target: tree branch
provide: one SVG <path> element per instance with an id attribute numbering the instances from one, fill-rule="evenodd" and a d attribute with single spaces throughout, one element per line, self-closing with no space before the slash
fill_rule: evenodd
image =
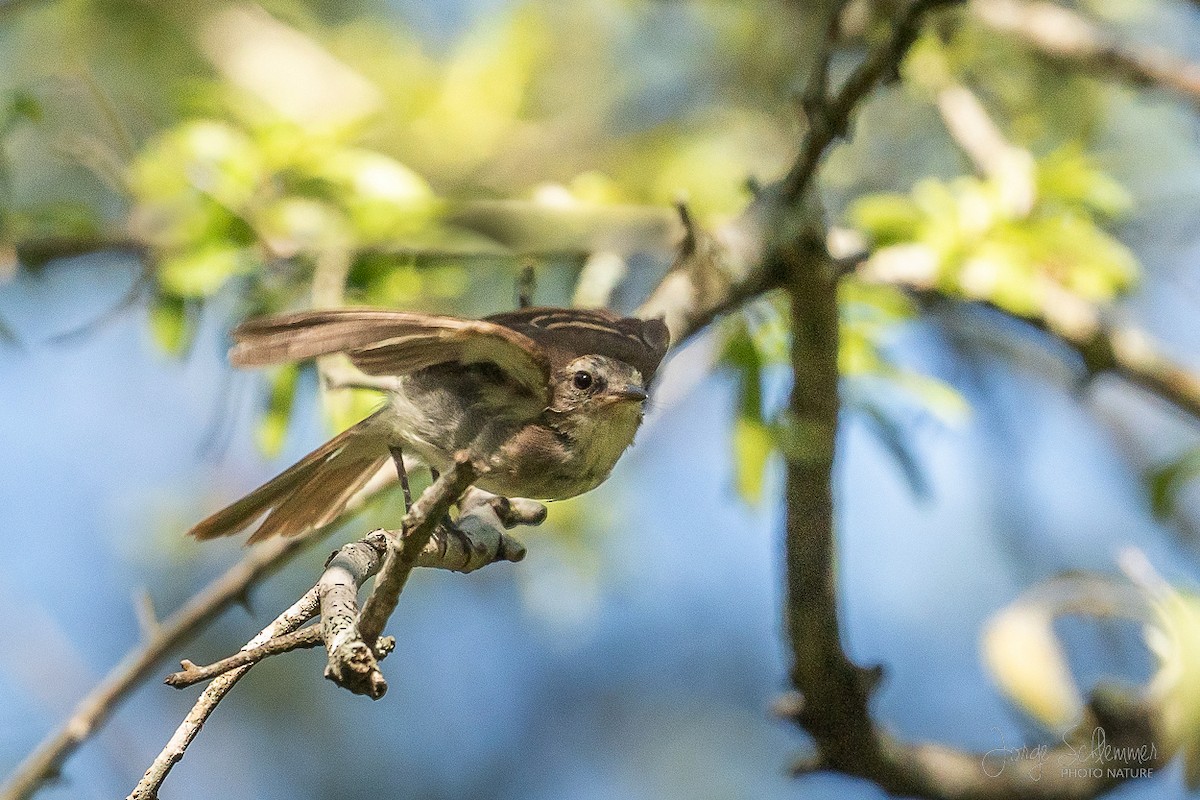
<path id="1" fill-rule="evenodd" d="M 397 534 L 379 529 L 363 539 L 343 546 L 331 556 L 319 581 L 300 600 L 244 646 L 237 654 L 204 668 L 183 661 L 183 670 L 167 678 L 169 685 L 182 686 L 213 678 L 180 726 L 127 800 L 152 800 L 173 766 L 180 761 L 202 726 L 236 682 L 259 660 L 326 641 L 332 659 L 348 645 L 343 632 L 353 630 L 374 672 L 362 677 L 362 687 L 373 687 L 381 697 L 387 686 L 376 666 L 395 646 L 393 637 L 374 638 L 371 647 L 362 646 L 356 596 L 360 586 L 384 564 L 385 571 L 392 563 L 404 564 L 409 572 L 417 564 L 467 571 L 498 560 L 521 560 L 525 548 L 500 531 L 501 520 L 492 497 L 480 491 L 465 502 L 463 521 L 475 521 L 462 529 L 440 532 L 440 542 L 434 541 L 425 526 L 436 525 L 476 473 L 465 459 L 424 493 L 405 519 L 398 561 L 392 562 L 397 549 Z M 505 510 L 511 520 L 538 523 L 545 514 L 508 506 Z M 322 624 L 299 629 L 320 610 Z M 413 553 L 422 535 L 425 541 L 418 554 L 404 556 L 406 546 Z"/>
<path id="2" fill-rule="evenodd" d="M 275 540 L 254 550 L 191 598 L 185 605 L 160 624 L 155 635 L 133 650 L 86 696 L 77 704 L 72 715 L 61 727 L 46 738 L 14 771 L 0 790 L 1 800 L 26 800 L 43 784 L 55 776 L 63 762 L 90 736 L 98 730 L 128 693 L 153 674 L 157 665 L 165 656 L 198 633 L 230 605 L 244 599 L 251 587 L 273 573 L 321 537 L 314 536 L 299 539 Z"/>
<path id="3" fill-rule="evenodd" d="M 846 135 L 854 111 L 862 100 L 881 82 L 896 74 L 901 61 L 919 32 L 926 14 L 939 7 L 957 4 L 958 0 L 913 0 L 899 13 L 889 36 L 882 45 L 874 48 L 834 95 L 827 96 L 827 67 L 836 44 L 837 18 L 841 3 L 834 10 L 825 49 L 818 55 L 816 68 L 803 95 L 808 127 L 798 156 L 782 182 L 780 196 L 783 206 L 795 205 L 807 191 L 821 158 L 832 143 Z"/>
<path id="4" fill-rule="evenodd" d="M 418 556 L 417 567 L 442 569 L 466 573 L 498 561 L 519 562 L 525 557 L 525 547 L 518 541 L 499 530 L 504 522 L 495 511 L 494 501 L 498 499 L 487 496 L 470 505 L 465 500 L 463 511 L 452 531 L 440 527 Z M 253 649 L 245 650 L 207 666 L 198 666 L 187 660 L 182 661 L 183 669 L 167 676 L 164 683 L 179 689 L 210 679 L 234 668 L 293 650 L 323 645 L 325 640 L 321 627 L 314 626 L 283 636 L 274 638 Z M 378 529 L 357 542 L 347 545 L 331 558 L 326 569 L 349 548 L 356 549 L 366 548 L 372 554 L 367 557 L 374 562 L 364 568 L 355 588 L 377 571 L 379 561 L 386 552 L 386 536 L 393 535 Z M 529 517 L 521 518 L 520 524 L 538 524 L 544 517 L 544 508 L 539 505 L 540 511 Z"/>
<path id="5" fill-rule="evenodd" d="M 345 586 L 353 584 L 356 591 L 366 572 L 361 558 L 356 558 L 354 566 L 337 565 L 348 580 L 340 577 L 322 590 L 322 612 L 328 658 L 326 677 L 350 691 L 379 699 L 387 691 L 387 683 L 378 667 L 375 645 L 393 611 L 421 551 L 427 546 L 435 528 L 478 475 L 478 470 L 467 455 L 460 455 L 450 470 L 440 476 L 417 500 L 404 519 L 400 536 L 391 535 L 386 538 L 388 549 L 372 591 L 359 614 L 354 593 L 345 591 Z"/>
<path id="6" fill-rule="evenodd" d="M 1174 92 L 1195 103 L 1200 103 L 1200 64 L 1191 62 L 1160 47 L 1123 43 L 1077 12 L 1044 0 L 972 0 L 971 9 L 977 19 L 993 30 L 1018 38 L 1043 55 L 1072 66 L 1107 74 L 1139 86 L 1159 86 Z"/>
<path id="7" fill-rule="evenodd" d="M 1011 769 L 988 772 L 985 754 L 970 753 L 939 744 L 906 743 L 882 731 L 870 715 L 870 696 L 883 676 L 880 668 L 862 668 L 850 660 L 842 645 L 837 607 L 832 477 L 838 415 L 837 318 L 836 283 L 841 267 L 827 255 L 822 234 L 808 226 L 795 235 L 792 248 L 784 253 L 785 287 L 791 306 L 793 383 L 782 444 L 787 464 L 786 501 L 787 632 L 793 658 L 791 677 L 797 693 L 790 697 L 784 712 L 811 735 L 816 752 L 798 767 L 799 771 L 831 770 L 868 779 L 889 793 L 947 800 L 984 800 L 1006 798 L 1090 798 L 1124 779 L 1120 771 L 1060 772 Z M 1121 697 L 1095 697 L 1076 736 L 1090 734 L 1092 726 L 1105 726 L 1110 741 L 1134 747 L 1155 743 L 1154 709 Z M 981 121 L 969 99 L 956 92 L 944 97 L 946 107 L 965 108 L 974 124 Z M 982 169 L 991 169 L 1001 162 L 991 149 L 971 152 Z M 819 161 L 820 153 L 801 156 L 791 174 L 802 176 Z M 1048 750 L 1051 758 L 1077 753 L 1071 744 Z M 911 28 L 902 39 L 912 41 Z M 819 135 L 805 141 L 824 141 Z"/>
<path id="8" fill-rule="evenodd" d="M 884 268 L 867 260 L 860 264 L 859 274 L 869 280 L 883 281 L 907 288 L 923 300 L 943 299 L 955 302 L 975 302 L 1007 316 L 1017 318 L 1053 336 L 1077 353 L 1090 376 L 1110 371 L 1166 401 L 1200 422 L 1200 375 L 1170 360 L 1160 349 L 1151 336 L 1138 327 L 1108 319 L 1101 309 L 1051 283 L 1043 286 L 1043 301 L 1036 314 L 1021 316 L 988 301 L 959 297 L 938 287 L 936 277 L 927 270 L 907 267 L 894 261 Z M 949 85 L 938 92 L 938 106 L 949 133 L 983 173 L 1019 187 L 1015 192 L 1027 211 L 1032 206 L 1034 189 L 1031 159 L 1024 152 L 1008 143 L 975 95 L 960 85 Z"/>
<path id="9" fill-rule="evenodd" d="M 192 709 L 126 800 L 157 800 L 157 791 L 175 764 L 182 759 L 186 749 L 222 699 L 254 664 L 248 663 L 217 677 L 206 687 Z M 246 644 L 242 650 L 255 648 L 274 638 L 293 632 L 316 614 L 319 608 L 317 592 L 314 587 Z"/>
<path id="10" fill-rule="evenodd" d="M 299 649 L 307 649 L 321 645 L 324 641 L 320 627 L 315 625 L 277 636 L 249 649 L 242 649 L 237 653 L 206 666 L 199 666 L 186 659 L 181 662 L 182 669 L 169 675 L 164 679 L 164 683 L 175 688 L 184 688 L 216 677 L 239 667 L 252 665 L 266 658 Z"/>
<path id="11" fill-rule="evenodd" d="M 640 310 L 643 316 L 664 316 L 670 328 L 676 346 L 720 314 L 780 285 L 781 265 L 789 249 L 770 239 L 776 232 L 781 198 L 794 201 L 806 194 L 824 151 L 846 128 L 855 106 L 877 82 L 891 75 L 926 11 L 950 1 L 916 2 L 904 11 L 891 37 L 855 71 L 809 131 L 784 186 L 762 190 L 740 219 L 711 233 L 695 233 L 673 267 Z M 187 603 L 185 607 L 164 622 L 157 636 L 131 653 L 78 707 L 66 725 L 46 740 L 18 768 L 0 792 L 0 800 L 23 800 L 54 774 L 69 755 L 103 723 L 126 694 L 148 676 L 162 658 L 314 539 L 266 543 Z M 1103 337 L 1081 337 L 1076 342 L 1087 363 L 1111 368 L 1167 398 L 1200 419 L 1200 383 L 1193 374 L 1134 343 L 1146 341 L 1102 326 Z M 918 745 L 903 752 L 910 761 L 909 773 L 933 772 L 929 762 L 950 763 L 960 756 L 964 775 L 970 755 Z M 663 220 L 638 231 L 649 242 L 660 242 L 671 226 Z M 873 739 L 890 752 L 891 740 L 878 735 Z M 140 243 L 117 242 L 108 246 L 140 248 Z M 797 472 L 797 490 L 811 479 Z M 56 252 L 79 252 L 78 246 L 59 247 Z M 822 493 L 817 491 L 814 501 L 819 512 Z M 828 435 L 817 426 L 818 441 Z M 881 785 L 904 785 L 897 779 Z M 792 429 L 806 434 L 804 426 Z M 805 643 L 792 641 L 794 649 Z"/>

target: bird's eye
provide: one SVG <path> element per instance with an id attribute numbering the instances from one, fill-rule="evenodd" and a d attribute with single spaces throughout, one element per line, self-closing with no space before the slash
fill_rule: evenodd
<path id="1" fill-rule="evenodd" d="M 588 371 L 577 371 L 573 377 L 573 385 L 578 389 L 585 390 L 591 387 L 593 383 L 593 377 Z"/>

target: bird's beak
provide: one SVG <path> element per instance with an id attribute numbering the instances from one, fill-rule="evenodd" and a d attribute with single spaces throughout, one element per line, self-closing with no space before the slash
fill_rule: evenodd
<path id="1" fill-rule="evenodd" d="M 642 402 L 646 400 L 648 396 L 646 391 L 642 387 L 630 384 L 612 389 L 609 393 L 614 401 L 623 401 Z"/>

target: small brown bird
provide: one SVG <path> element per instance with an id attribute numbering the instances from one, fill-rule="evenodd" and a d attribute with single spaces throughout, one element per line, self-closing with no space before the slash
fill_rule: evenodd
<path id="1" fill-rule="evenodd" d="M 437 471 L 448 468 L 457 452 L 467 450 L 483 460 L 488 470 L 475 482 L 479 488 L 508 497 L 554 500 L 577 496 L 603 483 L 639 428 L 649 385 L 669 345 L 669 333 L 663 321 L 622 318 L 603 310 L 528 308 L 476 320 L 387 310 L 351 309 L 300 312 L 247 321 L 235 330 L 231 361 L 237 366 L 263 366 L 344 352 L 362 372 L 399 378 L 384 407 L 317 449 L 277 477 L 196 525 L 189 533 L 201 540 L 235 534 L 259 523 L 249 542 L 302 534 L 332 522 L 398 447 Z"/>

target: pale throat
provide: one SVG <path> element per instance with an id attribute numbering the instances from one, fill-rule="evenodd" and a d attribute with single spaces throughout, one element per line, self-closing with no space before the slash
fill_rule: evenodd
<path id="1" fill-rule="evenodd" d="M 571 437 L 576 443 L 574 458 L 581 475 L 595 480 L 597 484 L 604 480 L 622 454 L 632 443 L 643 417 L 643 411 L 640 403 L 626 402 L 617 402 L 597 408 L 593 413 L 569 416 L 559 422 L 560 430 Z"/>

